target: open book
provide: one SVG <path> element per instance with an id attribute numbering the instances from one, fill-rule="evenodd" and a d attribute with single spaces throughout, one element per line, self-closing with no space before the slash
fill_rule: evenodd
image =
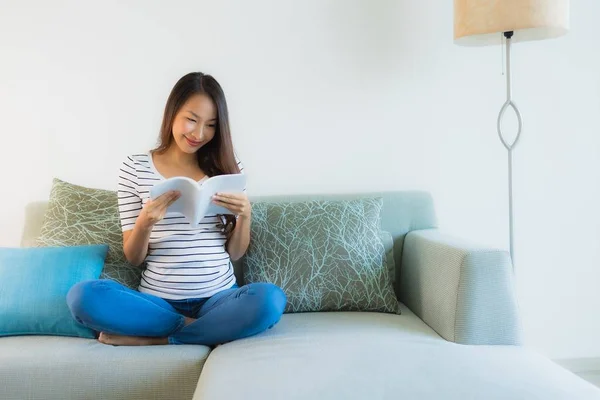
<path id="1" fill-rule="evenodd" d="M 150 190 L 150 198 L 154 200 L 161 195 L 169 191 L 178 191 L 182 194 L 179 199 L 169 206 L 166 212 L 175 212 L 183 214 L 194 228 L 198 227 L 202 219 L 207 215 L 224 214 L 232 214 L 230 211 L 223 207 L 213 204 L 212 197 L 217 193 L 242 193 L 246 186 L 246 175 L 241 174 L 232 174 L 220 175 L 208 178 L 198 182 L 186 177 L 173 177 L 160 182 L 153 186 Z"/>

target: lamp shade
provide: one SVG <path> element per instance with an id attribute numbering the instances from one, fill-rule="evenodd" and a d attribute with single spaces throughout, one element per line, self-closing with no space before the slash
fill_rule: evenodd
<path id="1" fill-rule="evenodd" d="M 502 37 L 501 33 L 508 31 L 514 31 L 513 42 L 548 39 L 564 35 L 569 29 L 569 0 L 454 0 L 454 35 L 455 43 L 459 45 L 478 46 L 500 44 Z"/>

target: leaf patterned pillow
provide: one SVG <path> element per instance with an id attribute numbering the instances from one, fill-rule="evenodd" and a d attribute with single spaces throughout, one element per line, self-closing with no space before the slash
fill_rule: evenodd
<path id="1" fill-rule="evenodd" d="M 318 200 L 301 202 L 253 203 L 253 211 L 250 246 L 243 261 L 245 283 L 270 282 L 282 288 L 288 299 L 286 312 L 338 311 L 373 311 L 399 314 L 398 302 L 393 291 L 392 268 L 388 268 L 388 259 L 382 238 L 380 215 L 382 204 L 382 198 L 365 198 L 352 200 Z"/>
<path id="2" fill-rule="evenodd" d="M 38 246 L 67 246 L 97 244 L 109 244 L 109 249 L 101 276 L 102 279 L 111 279 L 137 290 L 141 277 L 141 268 L 132 266 L 125 258 L 123 249 L 122 232 L 118 213 L 117 198 L 117 193 L 112 191 L 82 187 L 65 182 L 54 178 L 47 209 L 39 236 L 36 241 Z"/>

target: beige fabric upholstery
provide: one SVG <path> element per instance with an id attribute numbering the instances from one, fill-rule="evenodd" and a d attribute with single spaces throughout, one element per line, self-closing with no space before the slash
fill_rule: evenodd
<path id="1" fill-rule="evenodd" d="M 45 213 L 48 206 L 48 201 L 43 202 L 36 202 L 27 204 L 25 211 L 25 221 L 21 241 L 21 247 L 30 247 L 35 246 L 35 242 L 40 233 Z"/>
<path id="2" fill-rule="evenodd" d="M 402 265 L 402 301 L 425 322 L 447 340 L 462 344 L 512 345 L 521 344 L 521 323 L 519 318 L 510 257 L 507 252 L 483 247 L 448 236 L 434 229 L 411 231 L 405 238 Z"/>
<path id="3" fill-rule="evenodd" d="M 118 399 L 147 400 L 151 399 L 188 400 L 192 397 L 202 368 L 209 352 L 209 348 L 204 346 L 176 345 L 136 347 L 120 347 L 104 345 L 94 340 L 78 338 L 34 336 L 0 337 L 0 399 L 58 400 L 81 399 Z"/>
<path id="4" fill-rule="evenodd" d="M 468 399 L 502 400 L 531 399 L 547 400 L 600 399 L 600 390 L 534 352 L 515 346 L 465 346 L 445 341 L 402 305 L 402 315 L 370 313 L 313 313 L 284 315 L 279 324 L 264 334 L 220 346 L 211 353 L 201 375 L 194 400 L 275 400 L 284 399 L 288 400 L 419 399 L 461 400 Z"/>

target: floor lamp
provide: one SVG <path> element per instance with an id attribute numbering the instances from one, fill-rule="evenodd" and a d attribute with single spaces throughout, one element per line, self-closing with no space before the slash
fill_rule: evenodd
<path id="1" fill-rule="evenodd" d="M 511 75 L 511 43 L 516 42 L 539 40 L 553 38 L 564 35 L 568 31 L 569 23 L 569 0 L 454 0 L 454 38 L 456 45 L 477 46 L 493 45 L 505 43 L 506 61 L 506 84 L 507 98 L 499 113 L 497 121 L 497 133 L 508 154 L 508 181 L 509 227 L 510 254 L 514 267 L 513 197 L 513 152 L 521 135 L 523 124 L 521 114 L 512 98 Z M 516 115 L 518 123 L 518 129 L 513 141 L 507 141 L 502 130 L 502 121 L 505 113 L 511 107 Z"/>

